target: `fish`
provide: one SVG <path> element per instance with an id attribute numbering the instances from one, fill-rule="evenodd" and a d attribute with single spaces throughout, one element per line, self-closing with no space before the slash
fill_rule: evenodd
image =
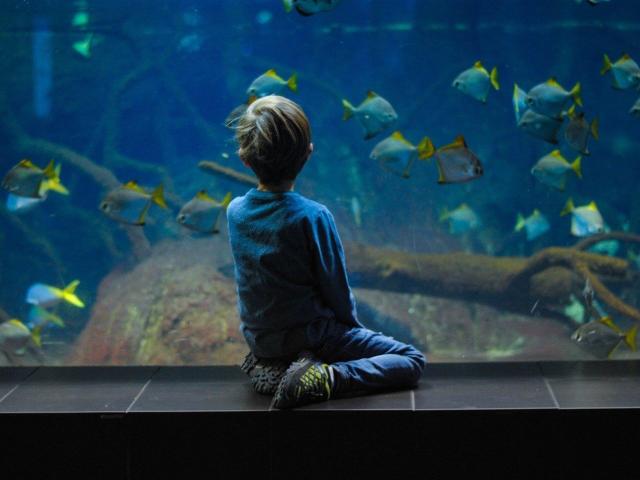
<path id="1" fill-rule="evenodd" d="M 493 68 L 490 74 L 485 68 L 479 60 L 473 66 L 459 74 L 453 81 L 452 86 L 462 92 L 485 104 L 489 93 L 492 86 L 495 90 L 500 90 L 497 67 Z"/>
<path id="2" fill-rule="evenodd" d="M 90 33 L 86 35 L 85 34 L 84 38 L 73 43 L 72 46 L 73 50 L 81 56 L 87 59 L 91 57 L 91 51 L 94 41 L 94 33 Z"/>
<path id="3" fill-rule="evenodd" d="M 565 189 L 567 174 L 571 170 L 578 178 L 582 179 L 581 164 L 582 157 L 580 155 L 570 164 L 562 155 L 559 150 L 555 150 L 550 153 L 540 158 L 536 164 L 532 167 L 531 172 L 534 177 L 542 183 L 562 191 Z"/>
<path id="4" fill-rule="evenodd" d="M 37 166 L 27 159 L 23 159 L 10 169 L 4 177 L 0 185 L 4 189 L 10 193 L 20 197 L 40 199 L 44 197 L 48 191 L 52 190 L 62 194 L 69 195 L 68 190 L 61 184 L 60 177 L 60 165 L 55 166 L 52 159 L 44 169 Z"/>
<path id="5" fill-rule="evenodd" d="M 583 112 L 575 113 L 575 105 L 568 110 L 569 122 L 564 132 L 564 136 L 567 143 L 573 149 L 578 151 L 584 155 L 590 155 L 587 145 L 590 136 L 599 141 L 599 122 L 597 117 L 593 119 L 590 125 L 587 121 Z"/>
<path id="6" fill-rule="evenodd" d="M 640 117 L 640 98 L 638 98 L 638 99 L 629 111 L 630 114 L 636 116 L 636 117 Z"/>
<path id="7" fill-rule="evenodd" d="M 284 8 L 287 13 L 291 12 L 294 7 L 298 13 L 303 16 L 310 16 L 317 13 L 329 11 L 339 4 L 341 0 L 283 0 L 283 4 Z"/>
<path id="8" fill-rule="evenodd" d="M 461 183 L 471 181 L 483 175 L 483 167 L 478 157 L 469 149 L 463 136 L 459 135 L 452 143 L 444 146 L 437 149 L 435 153 L 439 173 L 438 184 Z"/>
<path id="9" fill-rule="evenodd" d="M 85 308 L 85 303 L 74 293 L 79 284 L 79 280 L 74 280 L 62 289 L 42 283 L 35 283 L 29 288 L 25 299 L 27 303 L 39 306 L 43 308 L 49 308 L 55 306 L 63 301 L 79 308 Z"/>
<path id="10" fill-rule="evenodd" d="M 599 211 L 595 202 L 593 201 L 586 205 L 578 207 L 575 207 L 571 198 L 569 198 L 565 206 L 559 215 L 563 216 L 572 213 L 571 232 L 574 236 L 582 237 L 604 232 L 604 221 Z"/>
<path id="11" fill-rule="evenodd" d="M 477 228 L 480 226 L 480 220 L 476 213 L 465 203 L 464 203 L 452 211 L 449 211 L 445 208 L 441 213 L 439 219 L 440 222 L 449 221 L 449 230 L 451 234 L 461 234 Z"/>
<path id="12" fill-rule="evenodd" d="M 604 54 L 603 66 L 600 71 L 602 76 L 611 71 L 611 81 L 613 88 L 621 90 L 636 89 L 640 86 L 640 68 L 636 62 L 627 54 L 625 53 L 613 64 L 607 54 Z"/>
<path id="13" fill-rule="evenodd" d="M 527 133 L 535 137 L 546 141 L 552 144 L 558 144 L 558 133 L 562 125 L 562 119 L 554 118 L 540 114 L 530 108 L 522 116 L 518 123 L 518 127 Z"/>
<path id="14" fill-rule="evenodd" d="M 605 316 L 587 323 L 581 326 L 572 334 L 571 339 L 598 358 L 610 358 L 616 349 L 623 343 L 627 345 L 632 351 L 637 351 L 637 346 L 636 339 L 637 335 L 638 325 L 636 325 L 624 333 L 613 321 L 609 316 Z"/>
<path id="15" fill-rule="evenodd" d="M 26 326 L 31 330 L 37 327 L 43 328 L 48 325 L 51 324 L 55 325 L 59 327 L 64 327 L 65 325 L 62 319 L 57 315 L 38 305 L 34 305 L 30 310 L 28 316 Z"/>
<path id="16" fill-rule="evenodd" d="M 388 168 L 387 164 L 404 164 L 405 166 L 401 176 L 408 178 L 410 168 L 416 158 L 423 160 L 429 159 L 435 152 L 434 146 L 430 138 L 425 136 L 416 146 L 411 143 L 398 131 L 395 131 L 389 136 L 377 144 L 370 153 L 370 158 L 379 162 L 382 167 L 396 173 Z"/>
<path id="17" fill-rule="evenodd" d="M 582 106 L 581 91 L 581 86 L 578 81 L 570 91 L 565 90 L 553 77 L 545 82 L 534 86 L 527 94 L 525 100 L 528 106 L 538 113 L 549 117 L 560 118 L 568 102 L 572 99 L 578 106 Z"/>
<path id="18" fill-rule="evenodd" d="M 286 80 L 279 76 L 274 69 L 271 69 L 254 79 L 248 88 L 246 93 L 249 98 L 253 97 L 258 98 L 274 94 L 280 94 L 287 88 L 296 93 L 298 88 L 297 81 L 297 74 L 294 73 Z"/>
<path id="19" fill-rule="evenodd" d="M 585 281 L 585 285 L 582 291 L 582 295 L 588 312 L 591 315 L 593 311 L 593 304 L 595 297 L 595 293 L 591 284 L 588 278 Z"/>
<path id="20" fill-rule="evenodd" d="M 156 189 L 149 193 L 144 190 L 134 181 L 130 181 L 113 190 L 107 194 L 100 204 L 100 210 L 110 218 L 117 221 L 125 224 L 141 226 L 145 225 L 145 219 L 148 211 L 153 203 L 165 209 L 168 208 L 164 199 L 163 186 L 159 185 Z"/>
<path id="21" fill-rule="evenodd" d="M 189 229 L 199 232 L 212 234 L 219 233 L 218 224 L 221 213 L 225 210 L 231 201 L 232 197 L 231 192 L 227 193 L 221 202 L 219 202 L 208 195 L 205 190 L 201 190 L 188 202 L 182 207 L 178 214 L 176 219 L 178 223 Z"/>
<path id="22" fill-rule="evenodd" d="M 40 328 L 37 328 L 32 331 L 23 323 L 19 320 L 14 318 L 0 323 L 0 350 L 6 354 L 11 355 L 20 355 L 24 354 L 27 348 L 34 345 L 41 348 Z"/>
<path id="23" fill-rule="evenodd" d="M 538 209 L 534 209 L 532 214 L 525 218 L 522 214 L 518 213 L 514 231 L 519 232 L 525 228 L 526 234 L 527 241 L 532 241 L 545 233 L 550 229 L 550 225 L 547 219 Z"/>
<path id="24" fill-rule="evenodd" d="M 526 96 L 526 92 L 520 88 L 517 84 L 514 83 L 514 90 L 512 98 L 513 106 L 516 119 L 516 123 L 519 123 L 523 115 L 527 109 Z"/>
<path id="25" fill-rule="evenodd" d="M 354 107 L 350 102 L 345 99 L 341 100 L 344 109 L 343 120 L 347 120 L 354 116 L 358 120 L 363 128 L 364 138 L 366 140 L 370 139 L 392 126 L 398 118 L 398 116 L 392 105 L 385 99 L 373 91 L 369 91 L 366 97 L 358 107 Z"/>
<path id="26" fill-rule="evenodd" d="M 23 197 L 9 193 L 7 197 L 6 206 L 7 210 L 11 212 L 24 212 L 28 211 L 32 209 L 37 205 L 42 202 L 46 199 L 46 195 L 40 198 L 35 198 Z"/>

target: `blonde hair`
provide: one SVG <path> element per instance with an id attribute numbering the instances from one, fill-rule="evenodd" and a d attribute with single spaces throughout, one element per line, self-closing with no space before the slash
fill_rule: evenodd
<path id="1" fill-rule="evenodd" d="M 302 169 L 310 153 L 311 133 L 308 119 L 299 105 L 283 96 L 269 95 L 254 101 L 237 121 L 235 135 L 239 146 L 238 151 L 239 157 L 248 164 L 263 184 L 270 185 L 278 185 L 287 181 L 293 181 Z"/>

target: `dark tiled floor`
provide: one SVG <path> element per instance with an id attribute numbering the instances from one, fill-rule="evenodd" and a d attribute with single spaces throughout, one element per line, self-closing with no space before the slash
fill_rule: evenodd
<path id="1" fill-rule="evenodd" d="M 388 392 L 306 406 L 299 410 L 321 411 L 434 410 L 515 409 L 640 408 L 640 361 L 619 361 L 615 362 L 568 362 L 465 364 L 429 364 L 417 389 Z M 255 394 L 243 373 L 235 367 L 45 367 L 41 368 L 0 368 L 0 413 L 27 413 L 102 412 L 106 413 L 145 412 L 263 412 L 269 409 L 270 398 Z"/>

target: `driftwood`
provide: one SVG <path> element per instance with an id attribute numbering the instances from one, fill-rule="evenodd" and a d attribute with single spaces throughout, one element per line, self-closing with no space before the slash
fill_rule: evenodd
<path id="1" fill-rule="evenodd" d="M 417 293 L 479 302 L 521 313 L 529 313 L 535 307 L 545 310 L 564 305 L 568 302 L 570 295 L 580 292 L 588 278 L 598 299 L 614 311 L 640 322 L 640 311 L 625 303 L 604 285 L 604 281 L 629 284 L 634 278 L 634 273 L 626 260 L 583 251 L 599 242 L 614 239 L 625 242 L 640 243 L 640 236 L 621 232 L 611 232 L 587 238 L 572 247 L 551 247 L 544 249 L 529 257 L 499 257 L 461 253 L 433 254 L 418 254 L 354 243 L 345 242 L 345 251 L 350 275 L 355 284 L 361 287 L 404 293 Z M 254 179 L 232 169 L 213 162 L 203 161 L 199 167 L 213 174 L 219 174 L 240 182 L 255 184 Z"/>
<path id="2" fill-rule="evenodd" d="M 253 186 L 257 186 L 258 182 L 257 178 L 251 175 L 245 174 L 237 171 L 232 168 L 223 166 L 216 162 L 208 160 L 199 161 L 198 167 L 202 170 L 208 173 L 215 174 L 213 175 L 219 174 L 243 184 L 247 184 Z"/>

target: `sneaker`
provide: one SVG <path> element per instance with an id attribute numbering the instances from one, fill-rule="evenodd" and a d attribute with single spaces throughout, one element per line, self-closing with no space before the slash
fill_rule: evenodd
<path id="1" fill-rule="evenodd" d="M 291 365 L 277 387 L 271 406 L 279 409 L 290 408 L 327 400 L 330 398 L 332 389 L 331 382 L 331 374 L 329 365 L 307 358 L 302 357 Z"/>

